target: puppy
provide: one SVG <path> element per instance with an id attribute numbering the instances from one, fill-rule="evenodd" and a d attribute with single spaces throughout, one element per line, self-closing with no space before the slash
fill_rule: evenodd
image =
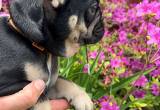
<path id="1" fill-rule="evenodd" d="M 104 33 L 104 27 L 102 18 L 102 14 L 100 9 L 98 0 L 10 0 L 9 6 L 10 18 L 6 17 L 0 19 L 0 96 L 10 95 L 17 92 L 29 83 L 34 80 L 39 79 L 43 79 L 46 83 L 46 87 L 45 91 L 40 98 L 37 104 L 29 109 L 36 110 L 51 110 L 51 108 L 48 100 L 51 99 L 62 98 L 66 98 L 74 106 L 76 110 L 93 110 L 93 104 L 91 100 L 88 95 L 75 84 L 62 78 L 58 78 L 58 56 L 67 57 L 73 56 L 76 52 L 77 53 L 81 45 L 92 44 L 98 42 L 102 37 Z"/>

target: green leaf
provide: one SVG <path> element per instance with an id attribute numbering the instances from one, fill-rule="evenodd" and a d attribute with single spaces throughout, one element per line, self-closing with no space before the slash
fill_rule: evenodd
<path id="1" fill-rule="evenodd" d="M 101 49 L 100 49 L 97 56 L 96 57 L 96 58 L 92 64 L 90 68 L 90 74 L 92 75 L 93 74 L 96 67 L 98 63 L 99 57 L 100 57 Z"/>
<path id="2" fill-rule="evenodd" d="M 144 74 L 142 75 L 146 75 L 154 70 L 155 70 L 155 68 L 151 68 L 153 69 L 150 69 L 144 72 L 139 72 L 132 76 L 124 79 L 122 80 L 118 83 L 111 85 L 112 87 L 112 92 L 115 92 L 125 87 L 126 86 L 127 86 L 135 80 L 141 75 Z M 109 88 L 110 88 L 110 87 L 109 86 Z"/>
<path id="3" fill-rule="evenodd" d="M 98 92 L 97 90 L 93 97 L 93 99 L 96 99 L 97 100 L 103 96 L 106 95 L 107 91 L 108 93 L 107 89 L 100 87 L 102 88 L 97 88 Z"/>
<path id="4" fill-rule="evenodd" d="M 61 72 L 61 75 L 64 76 L 66 76 L 66 78 L 69 74 L 70 69 L 71 69 L 74 64 L 73 62 L 75 62 L 75 57 L 71 58 L 68 58 L 65 64 L 65 68 L 64 66 Z"/>
<path id="5" fill-rule="evenodd" d="M 102 73 L 104 65 L 104 62 L 102 65 L 96 73 L 92 75 L 97 79 L 99 78 L 99 77 Z"/>

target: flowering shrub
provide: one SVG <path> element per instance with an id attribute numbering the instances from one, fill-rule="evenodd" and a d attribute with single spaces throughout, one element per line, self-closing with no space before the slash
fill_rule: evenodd
<path id="1" fill-rule="evenodd" d="M 137 109 L 142 110 L 142 109 L 159 110 L 160 104 L 160 1 L 158 0 L 100 0 L 102 9 L 103 11 L 105 27 L 105 32 L 104 37 L 100 43 L 96 45 L 92 45 L 81 49 L 80 53 L 71 58 L 65 59 L 61 58 L 60 68 L 60 72 L 62 76 L 68 79 L 73 81 L 78 84 L 82 87 L 85 88 L 92 98 L 95 104 L 95 110 L 133 110 Z M 4 3 L 2 12 L 7 11 Z M 7 2 L 3 0 L 1 1 Z"/>

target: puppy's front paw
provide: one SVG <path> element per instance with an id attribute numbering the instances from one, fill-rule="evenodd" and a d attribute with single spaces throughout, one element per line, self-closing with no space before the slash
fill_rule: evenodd
<path id="1" fill-rule="evenodd" d="M 77 110 L 93 110 L 93 103 L 88 95 L 88 94 L 83 91 L 82 91 L 76 95 L 71 101 L 71 103 L 75 108 Z"/>
<path id="2" fill-rule="evenodd" d="M 67 99 L 71 104 L 72 105 L 74 106 L 76 110 L 93 110 L 93 104 L 90 98 L 86 92 L 84 91 L 78 86 L 72 82 L 65 80 L 61 78 L 58 78 L 56 84 L 56 92 L 57 90 L 56 96 L 57 98 L 61 98 L 63 97 Z"/>
<path id="3" fill-rule="evenodd" d="M 63 5 L 65 1 L 66 0 L 53 0 L 51 1 L 54 8 L 58 8 L 60 6 L 58 5 Z"/>

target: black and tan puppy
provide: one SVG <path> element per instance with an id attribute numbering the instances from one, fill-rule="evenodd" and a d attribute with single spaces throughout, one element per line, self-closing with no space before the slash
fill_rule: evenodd
<path id="1" fill-rule="evenodd" d="M 58 77 L 58 62 L 57 57 L 60 56 L 69 57 L 74 55 L 79 49 L 81 45 L 91 44 L 99 41 L 102 37 L 104 32 L 104 28 L 102 20 L 102 13 L 101 13 L 98 0 L 11 0 L 9 4 L 10 14 L 10 19 L 6 17 L 0 19 L 0 96 L 4 96 L 12 94 L 19 91 L 26 85 L 30 82 L 36 79 L 43 79 L 46 83 L 46 90 L 40 98 L 38 103 L 30 109 L 37 110 L 51 110 L 48 99 L 61 98 L 65 98 L 78 110 L 92 110 L 93 106 L 92 102 L 87 94 L 76 85 L 73 83 Z"/>

